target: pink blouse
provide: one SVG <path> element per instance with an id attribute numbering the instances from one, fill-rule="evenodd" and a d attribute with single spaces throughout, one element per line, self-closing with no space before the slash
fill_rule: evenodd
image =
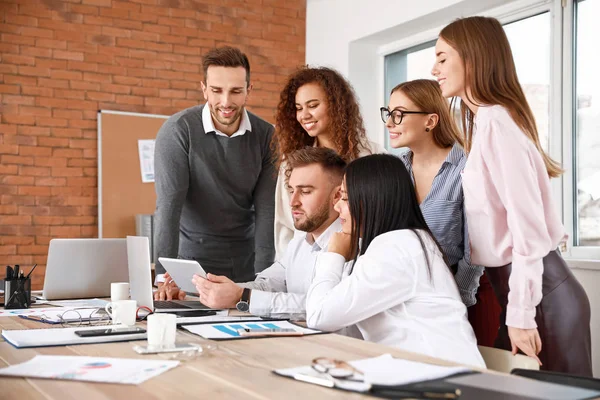
<path id="1" fill-rule="evenodd" d="M 552 200 L 550 182 L 542 156 L 531 141 L 515 123 L 506 109 L 498 105 L 479 108 L 475 118 L 475 131 L 473 145 L 463 172 L 462 180 L 473 264 L 495 267 L 502 266 L 512 262 L 512 271 L 510 276 L 506 324 L 513 327 L 529 329 L 538 327 L 535 321 L 536 307 L 542 298 L 543 257 L 556 248 L 566 236 L 559 214 Z"/>

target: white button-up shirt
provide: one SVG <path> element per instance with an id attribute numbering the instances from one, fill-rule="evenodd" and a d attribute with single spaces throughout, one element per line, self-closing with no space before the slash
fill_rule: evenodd
<path id="1" fill-rule="evenodd" d="M 461 300 L 457 286 L 451 271 L 446 265 L 439 250 L 431 238 L 420 231 L 430 264 L 430 274 L 421 244 L 414 232 L 410 230 L 397 230 L 380 235 L 373 240 L 365 253 L 357 261 L 350 276 L 344 277 L 344 258 L 336 253 L 324 252 L 319 256 L 313 281 L 307 295 L 307 323 L 310 328 L 332 331 L 355 324 L 365 340 L 397 347 L 402 349 L 477 367 L 486 367 L 478 350 L 475 335 L 467 317 L 466 307 Z"/>
<path id="2" fill-rule="evenodd" d="M 248 131 L 251 132 L 252 128 L 245 108 L 241 116 L 240 126 L 237 131 L 231 135 L 228 135 L 216 129 L 214 125 L 210 111 L 210 107 L 208 103 L 206 103 L 202 111 L 202 117 L 203 127 L 206 134 L 213 132 L 217 135 L 231 138 L 243 135 Z"/>
<path id="3" fill-rule="evenodd" d="M 298 231 L 289 244 L 281 260 L 277 261 L 270 267 L 260 273 L 253 282 L 242 283 L 238 285 L 252 289 L 250 301 L 250 313 L 255 315 L 304 319 L 306 311 L 306 294 L 312 282 L 318 255 L 327 249 L 330 238 L 333 233 L 341 230 L 341 223 L 337 218 L 314 242 L 308 239 L 313 237 L 305 232 Z"/>

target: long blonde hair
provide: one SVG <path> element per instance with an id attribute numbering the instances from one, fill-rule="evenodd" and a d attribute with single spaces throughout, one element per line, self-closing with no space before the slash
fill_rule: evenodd
<path id="1" fill-rule="evenodd" d="M 548 156 L 541 146 L 535 120 L 518 79 L 514 62 L 509 42 L 504 30 L 499 21 L 493 18 L 476 16 L 458 19 L 442 29 L 439 36 L 459 53 L 465 67 L 465 83 L 471 93 L 466 94 L 468 102 L 478 105 L 500 105 L 507 109 L 512 118 L 525 134 L 534 144 L 542 156 L 549 176 L 558 177 L 563 171 L 559 163 Z M 473 124 L 474 113 L 461 101 L 461 109 L 462 123 L 465 134 L 465 150 L 469 152 L 472 144 Z"/>
<path id="2" fill-rule="evenodd" d="M 457 143 L 464 148 L 464 142 L 463 137 L 450 113 L 448 100 L 443 96 L 438 83 L 432 80 L 424 79 L 415 80 L 404 82 L 393 88 L 390 94 L 399 91 L 406 95 L 416 107 L 425 112 L 437 114 L 439 118 L 438 124 L 433 128 L 432 132 L 433 140 L 439 147 L 444 148 L 452 146 Z"/>

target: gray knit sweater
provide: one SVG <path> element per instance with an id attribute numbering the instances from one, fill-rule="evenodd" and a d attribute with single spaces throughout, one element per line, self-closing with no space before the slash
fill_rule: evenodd
<path id="1" fill-rule="evenodd" d="M 202 121 L 203 105 L 187 109 L 174 115 L 167 120 L 158 133 L 155 145 L 155 183 L 157 198 L 155 217 L 155 243 L 158 257 L 174 257 L 195 258 L 206 254 L 197 254 L 205 248 L 214 258 L 214 265 L 219 265 L 219 259 L 229 256 L 245 256 L 248 251 L 255 252 L 255 272 L 259 272 L 271 265 L 274 258 L 273 232 L 274 218 L 274 194 L 276 179 L 269 146 L 274 129 L 271 124 L 248 112 L 248 116 L 252 129 L 241 136 L 227 137 L 217 135 L 213 132 L 205 133 Z M 164 273 L 164 268 L 156 261 L 156 274 Z"/>

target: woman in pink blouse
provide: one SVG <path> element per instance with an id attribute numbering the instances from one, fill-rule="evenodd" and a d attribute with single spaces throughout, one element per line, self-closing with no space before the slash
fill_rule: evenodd
<path id="1" fill-rule="evenodd" d="M 462 178 L 471 248 L 471 256 L 473 264 L 489 266 L 486 271 L 502 308 L 501 322 L 496 345 L 516 353 L 518 349 L 537 360 L 545 370 L 592 376 L 590 325 L 590 305 L 586 294 L 558 252 L 557 247 L 566 237 L 558 211 L 552 200 L 549 178 L 562 174 L 560 166 L 545 153 L 540 144 L 534 117 L 519 83 L 509 43 L 501 24 L 496 19 L 484 17 L 470 17 L 456 20 L 441 31 L 436 46 L 436 62 L 431 73 L 437 78 L 444 97 L 459 97 L 468 158 Z"/>

